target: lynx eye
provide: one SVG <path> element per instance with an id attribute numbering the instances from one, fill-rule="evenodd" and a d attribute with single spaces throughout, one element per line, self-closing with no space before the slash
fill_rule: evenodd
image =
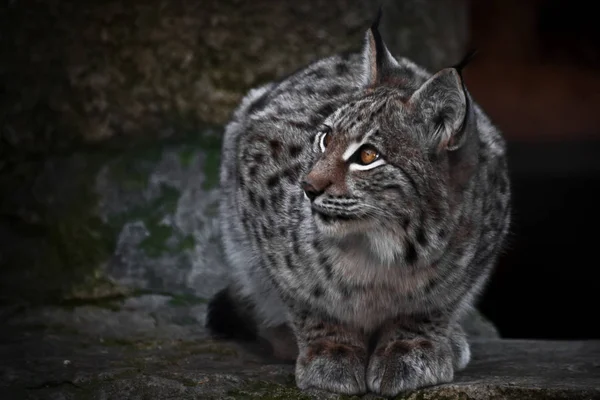
<path id="1" fill-rule="evenodd" d="M 376 168 L 387 163 L 381 153 L 374 147 L 370 145 L 362 145 L 353 155 L 350 160 L 349 171 L 364 171 Z"/>
<path id="2" fill-rule="evenodd" d="M 331 128 L 327 126 L 326 126 L 321 130 L 320 139 L 320 147 L 322 152 L 324 152 L 326 148 L 327 148 L 331 141 Z"/>
<path id="3" fill-rule="evenodd" d="M 370 164 L 379 158 L 379 154 L 375 149 L 368 147 L 364 147 L 366 148 L 361 149 L 359 155 L 359 160 L 362 165 L 366 165 Z"/>

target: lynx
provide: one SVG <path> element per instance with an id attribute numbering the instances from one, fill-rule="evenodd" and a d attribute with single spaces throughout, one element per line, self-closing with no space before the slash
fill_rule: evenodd
<path id="1" fill-rule="evenodd" d="M 380 36 L 379 16 L 367 31 L 361 51 L 336 55 L 316 61 L 281 80 L 251 90 L 235 111 L 225 131 L 222 151 L 220 220 L 222 242 L 231 270 L 231 283 L 211 299 L 206 325 L 215 336 L 229 338 L 267 338 L 278 356 L 294 360 L 296 383 L 300 389 L 316 388 L 344 394 L 374 393 L 391 396 L 406 390 L 449 382 L 470 360 L 470 348 L 459 320 L 472 306 L 492 271 L 510 225 L 510 192 L 504 139 L 466 89 L 460 66 L 444 68 L 433 75 L 406 58 L 394 57 Z"/>

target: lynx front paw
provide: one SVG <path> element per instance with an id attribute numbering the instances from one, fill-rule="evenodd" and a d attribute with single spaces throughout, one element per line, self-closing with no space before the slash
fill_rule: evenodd
<path id="1" fill-rule="evenodd" d="M 395 340 L 378 346 L 371 357 L 367 371 L 367 383 L 370 390 L 378 394 L 386 396 L 394 396 L 403 391 L 443 383 L 450 382 L 453 378 L 454 373 L 451 353 L 449 349 L 441 348 L 427 339 L 415 339 L 413 340 Z"/>
<path id="2" fill-rule="evenodd" d="M 322 339 L 308 345 L 301 353 L 297 360 L 296 369 L 296 378 L 297 386 L 301 389 L 315 388 L 348 395 L 364 394 L 366 392 L 365 373 L 367 358 L 366 349 L 360 347 L 332 342 L 331 340 Z"/>

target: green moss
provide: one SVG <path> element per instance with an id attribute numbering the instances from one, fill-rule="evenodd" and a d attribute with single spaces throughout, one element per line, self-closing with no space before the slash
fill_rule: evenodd
<path id="1" fill-rule="evenodd" d="M 230 347 L 225 345 L 214 343 L 210 343 L 212 344 L 207 344 L 189 349 L 189 354 L 213 354 L 227 356 L 233 356 L 237 357 L 238 353 L 236 349 Z"/>
<path id="2" fill-rule="evenodd" d="M 179 159 L 182 166 L 186 168 L 190 166 L 196 154 L 196 150 L 189 146 L 185 146 L 179 153 Z"/>
<path id="3" fill-rule="evenodd" d="M 149 229 L 150 235 L 143 240 L 139 245 L 146 253 L 148 255 L 155 258 L 160 256 L 169 250 L 166 242 L 173 236 L 173 228 L 167 225 L 155 224 L 148 224 L 145 226 Z"/>
<path id="4" fill-rule="evenodd" d="M 25 299 L 29 301 L 46 303 L 64 299 L 103 298 L 127 291 L 106 277 L 102 266 L 114 253 L 118 236 L 127 222 L 141 221 L 148 231 L 148 236 L 141 241 L 139 249 L 152 258 L 191 251 L 197 244 L 195 238 L 164 222 L 165 217 L 175 213 L 181 194 L 179 190 L 167 184 L 161 186 L 157 195 L 152 201 L 145 201 L 138 193 L 147 189 L 152 174 L 166 147 L 182 150 L 181 163 L 187 165 L 197 150 L 206 155 L 206 189 L 218 185 L 219 162 L 221 139 L 220 130 L 206 127 L 199 136 L 195 130 L 177 140 L 164 140 L 158 145 L 152 142 L 124 147 L 120 144 L 105 143 L 76 150 L 73 155 L 44 157 L 13 154 L 0 171 L 0 186 L 5 193 L 17 193 L 3 198 L 3 208 L 0 219 L 12 229 L 15 236 L 14 245 L 5 243 L 2 249 L 3 279 L 0 288 L 7 296 Z M 108 179 L 115 182 L 119 189 L 132 194 L 133 204 L 127 204 L 125 212 L 110 215 L 107 222 L 101 219 L 98 212 L 99 199 L 95 186 L 99 171 L 108 166 Z M 69 183 L 54 187 L 51 181 L 54 172 Z M 217 205 L 208 209 L 208 215 L 216 214 Z M 110 309 L 112 304 L 103 304 Z M 36 193 L 31 192 L 36 185 Z"/>
<path id="5" fill-rule="evenodd" d="M 190 250 L 194 249 L 196 242 L 196 241 L 193 235 L 189 234 L 188 234 L 181 239 L 177 247 L 177 250 L 180 251 Z"/>
<path id="6" fill-rule="evenodd" d="M 102 338 L 102 345 L 108 347 L 123 347 L 135 350 L 153 350 L 162 347 L 166 343 L 161 340 L 139 339 L 109 338 Z"/>
<path id="7" fill-rule="evenodd" d="M 87 298 L 83 297 L 78 297 L 62 299 L 58 302 L 59 306 L 69 309 L 74 309 L 78 307 L 87 306 L 91 306 L 95 307 L 102 308 L 112 311 L 120 311 L 122 306 L 123 300 L 126 299 L 126 295 L 122 294 L 118 294 L 105 297 L 91 297 Z"/>
<path id="8" fill-rule="evenodd" d="M 165 253 L 173 251 L 179 252 L 186 249 L 190 242 L 190 238 L 186 236 L 180 238 L 178 247 L 172 248 L 169 244 L 169 240 L 173 237 L 177 238 L 178 233 L 170 226 L 163 223 L 164 217 L 175 212 L 180 195 L 180 191 L 177 189 L 164 184 L 160 187 L 160 194 L 152 201 L 133 207 L 126 212 L 111 217 L 110 222 L 115 229 L 120 231 L 126 222 L 137 221 L 142 221 L 149 234 L 139 245 L 142 250 L 150 257 L 154 258 L 159 257 Z"/>
<path id="9" fill-rule="evenodd" d="M 135 150 L 137 151 L 124 152 L 115 160 L 110 164 L 110 177 L 113 181 L 117 182 L 125 189 L 135 191 L 147 189 L 148 183 L 148 179 L 156 164 L 160 161 L 161 153 L 161 149 L 157 146 L 147 146 Z"/>
<path id="10" fill-rule="evenodd" d="M 232 390 L 227 393 L 232 399 L 247 400 L 310 400 L 313 398 L 296 387 L 291 385 L 284 385 L 272 382 L 264 381 L 251 381 L 242 387 L 237 389 Z"/>
<path id="11" fill-rule="evenodd" d="M 204 179 L 203 187 L 205 190 L 209 190 L 218 186 L 219 182 L 220 153 L 215 151 L 207 152 L 204 165 L 205 181 Z"/>
<path id="12" fill-rule="evenodd" d="M 208 300 L 193 295 L 187 294 L 183 294 L 179 295 L 172 295 L 172 297 L 167 304 L 178 307 L 181 306 L 188 306 L 202 304 L 206 304 Z"/>

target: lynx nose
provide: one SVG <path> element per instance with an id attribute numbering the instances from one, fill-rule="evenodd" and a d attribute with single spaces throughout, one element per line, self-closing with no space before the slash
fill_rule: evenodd
<path id="1" fill-rule="evenodd" d="M 312 183 L 304 179 L 301 183 L 302 188 L 307 196 L 311 202 L 317 197 L 322 194 L 324 190 L 316 188 Z"/>

